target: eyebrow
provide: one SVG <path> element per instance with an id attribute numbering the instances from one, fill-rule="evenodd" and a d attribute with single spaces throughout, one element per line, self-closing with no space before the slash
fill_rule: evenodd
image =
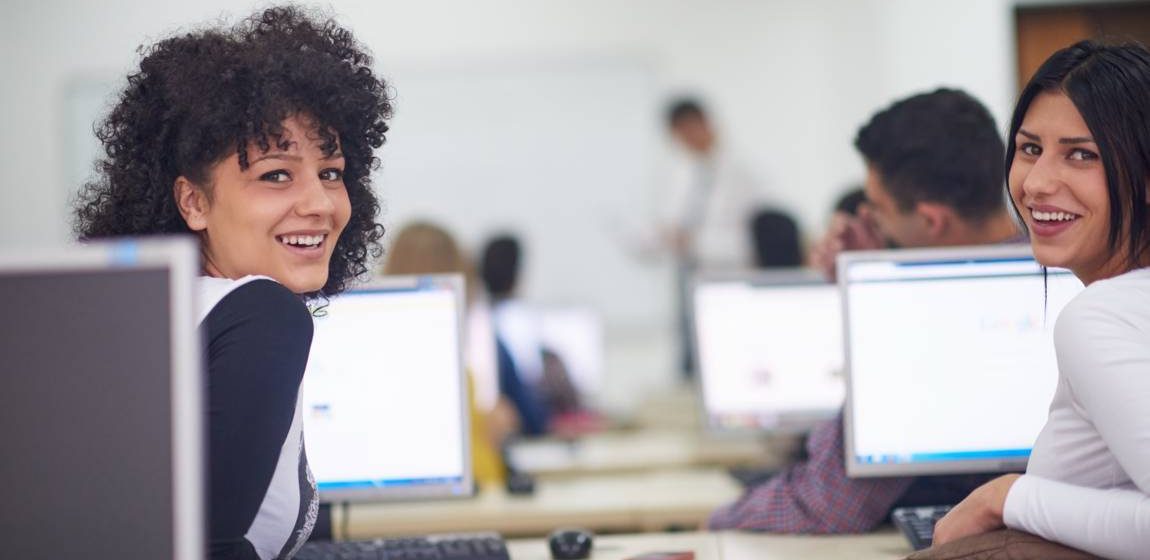
<path id="1" fill-rule="evenodd" d="M 1065 145 L 1071 144 L 1094 143 L 1093 139 L 1089 137 L 1069 137 L 1059 139 L 1058 143 Z M 1020 128 L 1018 131 L 1019 134 L 1033 141 L 1041 141 L 1041 138 L 1037 135 L 1026 131 Z"/>
<path id="2" fill-rule="evenodd" d="M 271 159 L 275 159 L 297 161 L 301 161 L 303 157 L 282 153 L 266 153 L 255 159 L 250 161 L 250 165 L 258 162 Z"/>
<path id="3" fill-rule="evenodd" d="M 303 157 L 277 152 L 275 153 L 267 153 L 249 162 L 249 165 L 265 160 L 274 159 L 296 161 L 302 161 Z M 328 156 L 321 159 L 326 161 L 344 158 L 342 151 L 337 151 Z"/>

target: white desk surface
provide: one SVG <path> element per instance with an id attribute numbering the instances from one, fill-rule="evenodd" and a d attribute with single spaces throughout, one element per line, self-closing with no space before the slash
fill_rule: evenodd
<path id="1" fill-rule="evenodd" d="M 598 531 L 633 532 L 661 530 L 671 527 L 690 528 L 699 526 L 713 509 L 738 497 L 742 489 L 723 469 L 678 469 L 539 480 L 533 496 L 510 496 L 502 488 L 487 488 L 474 498 L 448 501 L 408 503 L 367 503 L 351 504 L 346 521 L 338 508 L 332 514 L 338 538 L 353 539 L 440 532 L 460 532 L 492 530 L 511 536 L 520 535 L 531 536 L 546 535 L 557 527 L 576 526 Z"/>
<path id="2" fill-rule="evenodd" d="M 798 535 L 772 535 L 728 532 L 720 534 L 721 544 L 721 558 L 730 560 L 835 559 L 868 560 L 885 560 L 903 558 L 913 552 L 908 542 L 896 529 L 890 528 L 876 533 L 860 535 L 826 536 Z"/>
<path id="3" fill-rule="evenodd" d="M 624 560 L 640 554 L 655 552 L 694 551 L 696 560 L 718 560 L 722 558 L 720 547 L 720 535 L 715 533 L 649 533 L 628 535 L 601 535 L 595 537 L 591 556 L 589 560 Z M 507 542 L 511 560 L 552 560 L 547 544 L 546 539 L 526 539 Z"/>
<path id="4" fill-rule="evenodd" d="M 510 460 L 517 469 L 540 476 L 567 476 L 597 473 L 617 473 L 676 467 L 753 465 L 780 467 L 797 442 L 795 438 L 785 439 L 777 446 L 766 440 L 746 437 L 717 438 L 691 431 L 666 429 L 654 430 L 649 429 L 630 432 L 608 432 L 586 436 L 574 441 L 547 438 L 517 442 L 509 450 Z"/>
<path id="5" fill-rule="evenodd" d="M 788 559 L 817 560 L 825 559 L 884 560 L 902 558 L 912 552 L 904 538 L 892 529 L 871 534 L 842 536 L 769 535 L 731 532 L 715 533 L 659 533 L 597 536 L 590 560 L 624 560 L 643 553 L 666 551 L 693 551 L 697 560 L 784 560 Z M 511 559 L 516 560 L 551 560 L 545 539 L 510 540 L 508 544 Z"/>

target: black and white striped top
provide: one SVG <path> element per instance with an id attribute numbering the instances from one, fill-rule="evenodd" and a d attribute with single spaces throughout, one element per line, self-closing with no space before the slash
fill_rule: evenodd
<path id="1" fill-rule="evenodd" d="M 201 278 L 200 325 L 205 342 L 208 383 L 209 532 L 211 559 L 290 559 L 312 532 L 317 517 L 318 498 L 304 449 L 300 396 L 300 388 L 309 353 L 313 332 L 312 318 L 301 298 L 270 278 L 249 276 L 239 280 Z"/>

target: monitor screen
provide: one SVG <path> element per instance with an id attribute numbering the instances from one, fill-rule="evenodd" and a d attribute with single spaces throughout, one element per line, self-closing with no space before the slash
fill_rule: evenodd
<path id="1" fill-rule="evenodd" d="M 543 347 L 555 353 L 562 361 L 571 380 L 582 397 L 593 400 L 602 393 L 604 382 L 604 333 L 602 319 L 593 309 L 572 306 L 566 307 L 544 307 L 540 312 L 540 336 Z"/>
<path id="2" fill-rule="evenodd" d="M 462 362 L 462 278 L 457 275 L 388 278 L 382 282 L 333 297 L 315 320 L 315 333 L 303 386 L 304 427 L 308 456 L 322 499 L 330 501 L 400 499 L 470 495 L 472 482 L 468 441 L 468 412 Z"/>
<path id="3" fill-rule="evenodd" d="M 1059 312 L 1083 285 L 1066 270 L 1050 269 L 1047 273 L 1031 258 L 1029 246 L 999 247 L 918 251 L 890 251 L 842 255 L 838 266 L 844 294 L 849 392 L 846 420 L 847 468 L 849 476 L 879 476 L 992 472 L 1024 469 L 1033 443 L 1045 422 L 1058 377 L 1051 333 Z"/>
<path id="4" fill-rule="evenodd" d="M 7 325 L 0 329 L 0 350 L 4 363 L 0 377 L 0 439 L 4 445 L 0 466 L 8 512 L 2 515 L 3 557 L 28 559 L 67 558 L 204 558 L 203 507 L 202 382 L 199 338 L 194 323 L 194 281 L 198 268 L 198 249 L 188 240 L 113 243 L 27 253 L 0 252 L 0 293 L 6 294 Z"/>
<path id="5" fill-rule="evenodd" d="M 836 286 L 808 273 L 790 272 L 748 272 L 740 277 L 704 278 L 696 281 L 693 292 L 693 321 L 706 425 L 716 430 L 801 430 L 835 414 L 843 400 L 841 304 Z"/>

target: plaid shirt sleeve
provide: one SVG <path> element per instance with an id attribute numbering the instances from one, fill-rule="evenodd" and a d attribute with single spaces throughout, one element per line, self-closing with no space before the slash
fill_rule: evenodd
<path id="1" fill-rule="evenodd" d="M 842 412 L 836 418 L 819 425 L 811 432 L 807 443 L 808 459 L 789 467 L 763 484 L 748 491 L 738 500 L 719 509 L 712 514 L 708 523 L 709 529 L 740 529 L 782 533 L 810 533 L 827 534 L 868 532 L 884 522 L 893 505 L 910 487 L 915 478 L 848 478 L 845 471 Z"/>

